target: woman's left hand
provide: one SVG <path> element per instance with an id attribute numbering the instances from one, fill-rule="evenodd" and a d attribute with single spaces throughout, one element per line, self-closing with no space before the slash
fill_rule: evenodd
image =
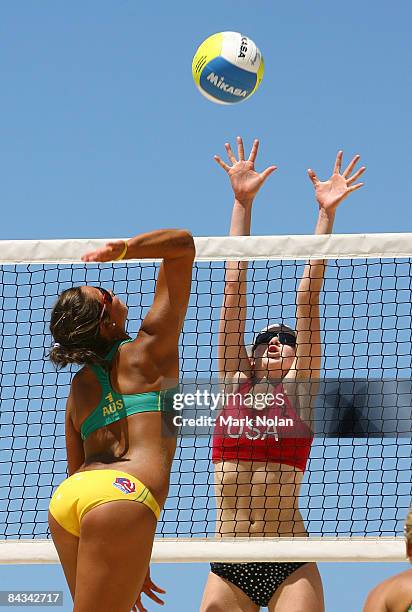
<path id="1" fill-rule="evenodd" d="M 147 612 L 141 601 L 141 597 L 142 593 L 160 605 L 164 605 L 164 601 L 159 598 L 155 593 L 165 594 L 167 592 L 161 588 L 152 581 L 150 575 L 150 568 L 149 568 L 145 579 L 142 588 L 141 592 L 135 604 L 134 609 L 139 612 Z"/>
<path id="2" fill-rule="evenodd" d="M 362 175 L 366 168 L 364 165 L 351 176 L 352 171 L 360 158 L 359 154 L 355 156 L 343 172 L 341 172 L 341 168 L 343 152 L 339 151 L 337 155 L 332 175 L 327 181 L 320 181 L 313 170 L 309 169 L 308 174 L 315 188 L 316 198 L 320 208 L 327 212 L 334 212 L 339 204 L 351 193 L 364 185 L 364 183 L 353 184 Z"/>

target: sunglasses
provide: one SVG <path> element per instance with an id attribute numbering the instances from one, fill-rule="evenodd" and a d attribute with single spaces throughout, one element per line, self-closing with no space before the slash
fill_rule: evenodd
<path id="1" fill-rule="evenodd" d="M 257 335 L 253 347 L 253 351 L 260 344 L 267 344 L 276 336 L 281 344 L 290 346 L 294 348 L 296 345 L 296 339 L 295 335 L 287 332 L 283 332 L 265 331 Z"/>
<path id="2" fill-rule="evenodd" d="M 100 312 L 99 323 L 102 319 L 107 305 L 111 305 L 113 301 L 113 295 L 107 290 L 101 287 L 96 286 L 95 288 L 99 291 L 103 298 L 102 307 L 101 314 Z"/>

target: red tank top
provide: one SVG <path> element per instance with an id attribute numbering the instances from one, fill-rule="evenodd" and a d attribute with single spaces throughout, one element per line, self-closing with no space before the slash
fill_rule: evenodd
<path id="1" fill-rule="evenodd" d="M 281 384 L 274 386 L 271 394 L 256 394 L 255 402 L 259 395 L 263 398 L 260 404 L 267 404 L 260 408 L 251 406 L 253 397 L 249 392 L 253 384 L 249 381 L 240 385 L 237 392 L 232 394 L 229 401 L 216 418 L 213 437 L 213 446 L 212 459 L 214 463 L 229 460 L 239 460 L 263 462 L 273 462 L 290 465 L 305 471 L 313 439 L 313 435 L 310 429 L 300 418 L 292 406 Z"/>

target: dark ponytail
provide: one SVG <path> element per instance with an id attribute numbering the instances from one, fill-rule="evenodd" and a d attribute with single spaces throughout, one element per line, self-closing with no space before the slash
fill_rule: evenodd
<path id="1" fill-rule="evenodd" d="M 52 311 L 50 326 L 50 330 L 55 342 L 49 353 L 49 357 L 53 364 L 60 368 L 64 367 L 70 364 L 86 365 L 97 364 L 107 368 L 108 364 L 104 357 L 110 349 L 111 343 L 101 337 L 100 332 L 100 324 L 110 317 L 106 311 L 101 321 L 100 319 L 102 306 L 99 300 L 91 298 L 81 287 L 74 287 L 61 293 Z"/>

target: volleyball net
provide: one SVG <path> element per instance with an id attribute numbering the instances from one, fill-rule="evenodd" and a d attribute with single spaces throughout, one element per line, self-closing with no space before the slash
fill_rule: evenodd
<path id="1" fill-rule="evenodd" d="M 411 369 L 412 337 L 412 234 L 199 238 L 189 307 L 180 342 L 182 396 L 206 389 L 213 390 L 218 383 L 217 358 L 217 335 L 224 290 L 226 261 L 248 261 L 248 313 L 245 321 L 247 342 L 252 345 L 255 334 L 271 323 L 281 322 L 295 328 L 296 294 L 306 261 L 326 258 L 328 262 L 320 303 L 321 332 L 323 351 L 322 366 L 312 424 L 314 439 L 300 491 L 299 508 L 309 537 L 292 537 L 281 525 L 287 498 L 271 505 L 270 487 L 262 504 L 261 522 L 275 514 L 280 533 L 270 537 L 243 537 L 239 530 L 225 526 L 221 500 L 216 492 L 211 450 L 212 429 L 198 424 L 181 429 L 172 471 L 170 490 L 157 530 L 153 560 L 167 561 L 348 560 L 404 560 L 403 524 L 412 496 L 411 421 L 412 387 Z M 64 428 L 65 404 L 75 367 L 57 372 L 46 357 L 52 342 L 49 330 L 50 311 L 58 296 L 66 288 L 86 284 L 109 287 L 129 305 L 128 334 L 135 335 L 152 301 L 159 262 L 146 260 L 98 264 L 81 263 L 81 254 L 105 244 L 106 240 L 2 241 L 0 249 L 0 562 L 55 562 L 57 558 L 47 528 L 47 509 L 52 492 L 67 474 Z M 242 492 L 235 482 L 234 498 L 253 496 L 253 483 Z M 201 415 L 196 401 L 189 406 L 191 416 Z"/>

